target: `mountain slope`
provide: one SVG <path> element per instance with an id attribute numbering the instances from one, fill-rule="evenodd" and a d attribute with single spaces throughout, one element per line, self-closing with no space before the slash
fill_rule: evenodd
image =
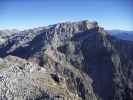
<path id="1" fill-rule="evenodd" d="M 74 100 L 81 100 L 81 97 L 78 96 L 71 92 L 67 87 L 64 76 L 61 76 L 58 74 L 51 72 L 44 67 L 41 67 L 35 63 L 16 57 L 12 56 L 9 56 L 0 61 L 0 66 L 1 70 L 0 71 L 0 84 L 1 88 L 0 91 L 1 95 L 0 96 L 1 100 L 6 100 L 4 99 L 11 100 L 9 99 L 16 100 L 14 99 L 21 100 L 49 100 L 58 99 L 69 100 L 67 99 Z M 90 93 L 90 95 L 89 97 L 93 100 L 97 99 L 96 98 L 95 95 L 94 95 Z M 73 74 L 75 79 L 76 77 L 80 82 L 80 77 L 82 76 L 77 76 L 74 74 Z M 92 91 L 90 86 L 89 90 L 90 89 L 89 91 Z M 66 72 L 69 73 L 69 71 Z M 67 77 L 69 77 L 68 75 Z M 76 80 L 75 81 L 76 83 Z M 82 82 L 81 83 L 82 85 Z"/>
<path id="2" fill-rule="evenodd" d="M 128 40 L 133 41 L 133 31 L 128 31 L 114 30 L 108 30 L 108 31 L 111 35 L 123 40 Z"/>

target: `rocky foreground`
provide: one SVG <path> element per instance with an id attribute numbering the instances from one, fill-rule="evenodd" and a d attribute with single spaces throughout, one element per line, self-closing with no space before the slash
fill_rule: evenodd
<path id="1" fill-rule="evenodd" d="M 0 50 L 0 100 L 133 100 L 133 42 L 129 41 L 121 40 L 109 35 L 104 29 L 99 26 L 97 22 L 90 22 L 86 20 L 85 21 L 75 22 L 69 22 L 52 25 L 45 27 L 41 27 L 33 29 L 23 31 L 19 31 L 12 35 L 7 38 L 7 40 L 0 44 Z"/>

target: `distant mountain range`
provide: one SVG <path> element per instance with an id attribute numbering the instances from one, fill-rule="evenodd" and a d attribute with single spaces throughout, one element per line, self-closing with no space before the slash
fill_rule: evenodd
<path id="1" fill-rule="evenodd" d="M 15 29 L 12 30 L 0 30 L 0 44 L 4 43 L 10 36 L 20 31 L 17 30 Z"/>
<path id="2" fill-rule="evenodd" d="M 120 39 L 133 41 L 133 31 L 129 31 L 117 30 L 107 30 L 107 32 L 113 36 L 114 36 Z"/>
<path id="3" fill-rule="evenodd" d="M 106 31 L 99 26 L 97 22 L 90 22 L 87 20 L 76 22 L 69 22 L 59 23 L 45 27 L 43 27 L 21 31 L 13 32 L 13 34 L 8 36 L 4 42 L 0 44 L 0 100 L 133 100 L 133 42 L 128 40 L 118 39 L 116 34 L 120 34 L 116 31 Z"/>

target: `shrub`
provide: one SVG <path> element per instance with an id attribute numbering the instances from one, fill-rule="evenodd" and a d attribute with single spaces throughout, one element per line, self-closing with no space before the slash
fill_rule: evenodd
<path id="1" fill-rule="evenodd" d="M 48 56 L 45 54 L 44 53 L 42 57 L 40 57 L 40 60 L 39 65 L 42 66 L 47 64 L 48 62 Z"/>

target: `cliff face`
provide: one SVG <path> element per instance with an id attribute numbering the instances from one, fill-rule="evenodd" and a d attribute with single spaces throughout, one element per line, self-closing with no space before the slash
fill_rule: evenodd
<path id="1" fill-rule="evenodd" d="M 29 81 L 31 85 L 32 86 L 33 84 L 38 85 L 39 89 L 32 97 L 32 95 L 22 96 L 25 92 L 21 93 L 21 95 L 17 94 L 14 92 L 12 97 L 14 98 L 18 97 L 22 99 L 33 98 L 46 99 L 47 97 L 55 99 L 56 97 L 73 100 L 95 100 L 99 99 L 106 100 L 133 100 L 133 82 L 132 78 L 133 74 L 133 57 L 132 52 L 133 46 L 133 42 L 125 41 L 117 39 L 107 34 L 103 29 L 98 26 L 97 22 L 82 21 L 80 22 L 72 22 L 61 23 L 53 25 L 46 27 L 42 27 L 30 30 L 23 31 L 16 34 L 12 36 L 2 45 L 0 45 L 0 56 L 6 59 L 8 55 L 12 55 L 20 58 L 18 59 L 26 59 L 29 64 L 29 62 L 37 64 L 37 66 L 33 72 L 27 72 L 23 65 L 24 64 L 20 65 L 22 69 L 28 76 L 23 77 L 22 82 L 26 80 L 29 76 Z M 19 67 L 14 65 L 16 63 L 20 63 L 24 61 L 18 60 L 14 62 L 11 60 L 16 58 L 9 59 L 6 63 L 12 62 L 13 66 L 17 68 Z M 12 68 L 10 66 L 4 69 L 5 73 L 10 73 L 9 68 Z M 44 68 L 46 72 L 42 72 L 42 73 L 37 70 L 39 67 L 40 71 Z M 9 95 L 3 94 L 3 97 L 9 98 Z M 19 90 L 23 90 L 22 86 L 18 86 Z M 31 65 L 32 67 L 28 69 L 32 70 L 33 65 Z M 33 89 L 32 92 L 34 92 L 34 88 L 35 87 L 31 87 Z M 29 91 L 29 88 L 26 88 L 26 91 Z M 18 76 L 13 76 L 18 79 Z M 35 83 L 39 80 L 40 83 Z M 34 78 L 35 84 L 32 80 Z M 40 90 L 44 91 L 46 92 L 40 92 Z M 7 93 L 5 91 L 0 93 Z M 14 72 L 10 74 L 15 74 Z M 45 75 L 40 75 L 43 73 Z M 9 80 L 13 79 L 11 77 Z M 17 85 L 20 83 L 16 83 Z M 9 87 L 7 90 L 11 88 Z"/>

